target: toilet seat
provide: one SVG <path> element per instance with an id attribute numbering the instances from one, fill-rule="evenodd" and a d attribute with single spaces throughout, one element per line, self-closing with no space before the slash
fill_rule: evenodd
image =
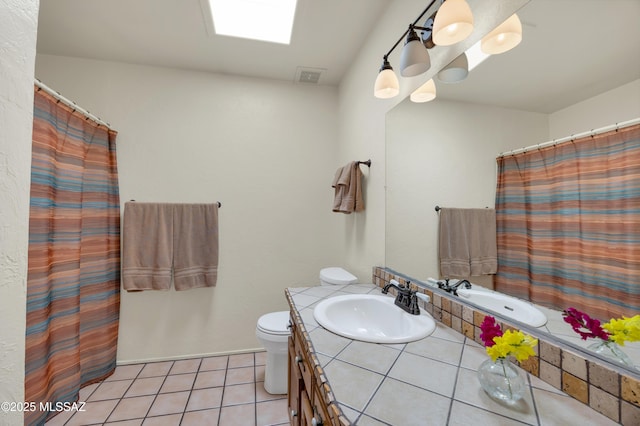
<path id="1" fill-rule="evenodd" d="M 289 311 L 282 311 L 278 312 L 274 312 L 262 315 L 258 320 L 257 325 L 257 329 L 266 334 L 287 336 L 291 333 L 288 328 L 289 322 Z"/>

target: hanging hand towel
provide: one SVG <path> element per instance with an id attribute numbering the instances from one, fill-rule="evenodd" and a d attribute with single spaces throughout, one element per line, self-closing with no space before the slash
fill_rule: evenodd
<path id="1" fill-rule="evenodd" d="M 171 204 L 127 202 L 125 206 L 122 236 L 123 245 L 122 250 L 122 280 L 124 289 L 128 291 L 155 290 L 169 290 L 171 282 L 173 245 L 173 212 Z"/>
<path id="2" fill-rule="evenodd" d="M 495 274 L 497 270 L 496 221 L 495 209 L 466 209 L 440 208 L 439 247 L 440 272 L 442 277 L 463 277 Z"/>
<path id="3" fill-rule="evenodd" d="M 212 287 L 216 285 L 217 279 L 218 257 L 218 204 L 181 204 L 174 207 L 174 284 L 177 291 L 206 287 Z"/>
<path id="4" fill-rule="evenodd" d="M 339 169 L 336 173 L 332 187 L 335 188 L 333 211 L 347 214 L 364 210 L 364 204 L 362 190 L 362 173 L 357 162 L 354 161 Z"/>

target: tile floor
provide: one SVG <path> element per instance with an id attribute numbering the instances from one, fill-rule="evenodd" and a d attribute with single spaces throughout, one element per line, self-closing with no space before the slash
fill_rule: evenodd
<path id="1" fill-rule="evenodd" d="M 288 424 L 286 395 L 270 395 L 264 389 L 264 366 L 266 358 L 265 352 L 118 366 L 114 374 L 104 381 L 83 388 L 80 393 L 80 401 L 86 402 L 83 412 L 63 412 L 47 422 L 45 426 L 86 426 L 90 425 L 151 426 L 207 426 L 211 425 L 230 426 L 260 426 Z"/>

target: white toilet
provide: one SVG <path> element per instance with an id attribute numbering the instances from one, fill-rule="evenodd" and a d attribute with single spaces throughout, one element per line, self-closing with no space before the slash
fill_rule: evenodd
<path id="1" fill-rule="evenodd" d="M 256 330 L 256 336 L 267 352 L 264 387 L 267 392 L 271 394 L 287 394 L 288 367 L 287 363 L 288 339 L 290 332 L 288 328 L 289 320 L 289 311 L 281 311 L 279 312 L 274 312 L 263 315 L 258 319 Z"/>
<path id="2" fill-rule="evenodd" d="M 329 267 L 321 269 L 320 273 L 320 277 L 321 285 L 341 285 L 352 284 L 357 283 L 357 277 L 352 274 L 344 269 L 339 267 Z"/>
<path id="3" fill-rule="evenodd" d="M 256 330 L 256 336 L 267 352 L 264 387 L 269 394 L 286 394 L 288 389 L 288 338 L 290 334 L 288 327 L 290 319 L 288 310 L 262 315 L 258 320 Z M 331 267 L 320 270 L 321 285 L 340 285 L 357 283 L 357 277 L 340 267 Z"/>

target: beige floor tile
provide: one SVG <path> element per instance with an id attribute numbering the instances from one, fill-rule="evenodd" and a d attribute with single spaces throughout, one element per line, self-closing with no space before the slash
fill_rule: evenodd
<path id="1" fill-rule="evenodd" d="M 245 354 L 230 355 L 229 358 L 228 368 L 250 367 L 254 367 L 254 353 L 247 353 Z"/>
<path id="2" fill-rule="evenodd" d="M 145 419 L 136 419 L 132 420 L 126 420 L 122 421 L 112 422 L 105 423 L 105 425 L 112 426 L 141 426 L 144 420 Z"/>
<path id="3" fill-rule="evenodd" d="M 143 426 L 180 426 L 181 422 L 182 414 L 175 414 L 173 415 L 168 415 L 157 417 L 148 417 L 143 421 Z"/>
<path id="4" fill-rule="evenodd" d="M 165 375 L 160 377 L 139 378 L 134 381 L 126 392 L 125 397 L 129 397 L 149 395 L 154 395 L 158 393 L 165 379 Z"/>
<path id="5" fill-rule="evenodd" d="M 255 370 L 255 378 L 256 382 L 265 380 L 265 366 L 260 366 L 256 365 Z"/>
<path id="6" fill-rule="evenodd" d="M 249 367 L 235 368 L 228 369 L 226 375 L 225 385 L 231 385 L 247 383 L 253 383 L 255 380 L 255 370 L 253 366 Z"/>
<path id="7" fill-rule="evenodd" d="M 249 384 L 244 384 L 228 386 L 225 386 L 223 395 L 222 404 L 224 406 L 253 403 L 255 402 L 255 383 L 247 383 Z"/>
<path id="8" fill-rule="evenodd" d="M 106 381 L 100 384 L 100 385 L 91 395 L 87 401 L 97 401 L 122 398 L 134 380 L 129 378 L 128 380 L 110 381 Z"/>
<path id="9" fill-rule="evenodd" d="M 88 401 L 93 392 L 97 389 L 102 382 L 98 382 L 84 387 L 80 389 L 79 394 L 79 401 Z"/>
<path id="10" fill-rule="evenodd" d="M 261 365 L 265 365 L 267 356 L 266 352 L 256 352 L 255 355 L 255 364 L 256 366 Z"/>
<path id="11" fill-rule="evenodd" d="M 145 365 L 146 364 L 134 364 L 130 365 L 117 366 L 114 373 L 104 381 L 110 381 L 128 379 L 134 379 L 138 375 Z"/>
<path id="12" fill-rule="evenodd" d="M 157 416 L 180 413 L 184 412 L 189 398 L 190 393 L 188 390 L 183 392 L 178 392 L 158 395 L 152 405 L 147 416 Z"/>
<path id="13" fill-rule="evenodd" d="M 65 411 L 61 412 L 60 412 L 55 416 L 49 420 L 44 424 L 47 426 L 62 426 L 76 413 L 72 411 L 63 412 Z"/>
<path id="14" fill-rule="evenodd" d="M 219 413 L 220 409 L 211 409 L 209 410 L 204 410 L 188 412 L 184 413 L 182 421 L 181 426 L 193 426 L 214 425 L 218 424 Z"/>
<path id="15" fill-rule="evenodd" d="M 200 371 L 218 370 L 227 368 L 228 360 L 229 356 L 218 356 L 212 357 L 204 358 L 201 363 L 200 367 Z"/>
<path id="16" fill-rule="evenodd" d="M 175 374 L 194 373 L 198 371 L 201 362 L 201 358 L 195 358 L 193 359 L 188 359 L 175 361 L 169 373 L 169 374 L 173 375 Z"/>
<path id="17" fill-rule="evenodd" d="M 220 414 L 219 425 L 230 426 L 256 426 L 255 417 L 255 404 L 247 404 L 245 405 L 239 405 L 222 408 Z"/>
<path id="18" fill-rule="evenodd" d="M 288 405 L 286 399 L 280 399 L 278 400 L 262 402 L 256 404 L 256 416 L 258 425 L 275 425 L 288 422 Z"/>
<path id="19" fill-rule="evenodd" d="M 226 370 L 213 370 L 211 371 L 200 371 L 197 375 L 194 386 L 194 389 L 199 389 L 213 387 L 217 387 L 224 386 L 226 373 Z"/>
<path id="20" fill-rule="evenodd" d="M 76 412 L 66 425 L 73 426 L 83 426 L 98 423 L 103 423 L 109 416 L 118 403 L 118 400 L 111 400 L 105 401 L 88 402 L 84 407 L 84 412 Z"/>
<path id="21" fill-rule="evenodd" d="M 120 401 L 108 419 L 110 421 L 115 421 L 133 419 L 141 418 L 145 417 L 156 395 L 152 396 L 146 396 L 129 398 L 125 398 Z"/>
<path id="22" fill-rule="evenodd" d="M 220 407 L 223 393 L 223 388 L 220 387 L 216 388 L 211 388 L 196 390 L 192 390 L 187 406 L 186 411 L 193 411 Z"/>
<path id="23" fill-rule="evenodd" d="M 164 362 L 158 362 L 146 364 L 140 373 L 138 377 L 140 378 L 149 377 L 162 376 L 167 375 L 173 365 L 173 361 L 166 361 Z"/>
<path id="24" fill-rule="evenodd" d="M 267 401 L 269 401 L 277 399 L 282 399 L 284 395 L 272 394 L 268 393 L 264 388 L 264 382 L 256 382 L 256 402 Z"/>
<path id="25" fill-rule="evenodd" d="M 173 375 L 167 376 L 160 390 L 160 393 L 165 393 L 191 390 L 193 386 L 196 377 L 196 373 L 185 374 Z"/>

